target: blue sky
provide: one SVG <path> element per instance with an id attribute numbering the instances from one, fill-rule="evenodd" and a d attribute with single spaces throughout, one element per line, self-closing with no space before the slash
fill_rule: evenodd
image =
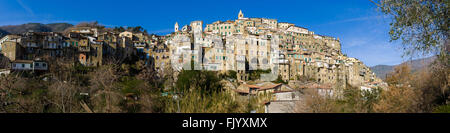
<path id="1" fill-rule="evenodd" d="M 290 22 L 313 31 L 317 34 L 332 36 L 340 38 L 343 52 L 349 56 L 357 58 L 363 61 L 366 65 L 371 66 L 380 64 L 393 65 L 400 63 L 410 58 L 402 58 L 402 50 L 399 42 L 389 42 L 389 35 L 388 35 L 390 19 L 382 14 L 377 12 L 376 7 L 368 0 L 257 0 L 253 1 L 237 0 L 193 0 L 189 1 L 185 0 L 128 0 L 124 1 L 106 0 L 2 0 L 0 3 L 0 25 L 13 25 L 33 22 L 46 23 L 65 22 L 75 24 L 85 21 L 97 21 L 102 24 L 110 27 L 117 26 L 142 26 L 151 33 L 163 35 L 173 31 L 173 25 L 177 21 L 181 26 L 195 20 L 202 20 L 206 23 L 211 23 L 217 20 L 235 20 L 239 11 L 241 8 L 246 17 L 258 17 L 278 19 L 279 22 Z"/>

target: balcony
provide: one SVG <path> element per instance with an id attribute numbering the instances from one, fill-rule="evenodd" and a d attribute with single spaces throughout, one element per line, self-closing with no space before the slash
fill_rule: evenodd
<path id="1" fill-rule="evenodd" d="M 146 45 L 146 43 L 134 43 L 134 47 L 145 47 Z"/>
<path id="2" fill-rule="evenodd" d="M 27 42 L 29 43 L 25 43 L 27 44 L 23 46 L 25 47 L 29 47 L 36 48 L 40 46 L 36 43 L 34 42 Z"/>
<path id="3" fill-rule="evenodd" d="M 289 60 L 283 59 L 279 59 L 278 62 L 278 64 L 289 64 L 290 63 Z"/>
<path id="4" fill-rule="evenodd" d="M 288 49 L 287 52 L 287 54 L 292 55 L 292 54 L 296 54 L 298 52 L 296 52 L 292 49 Z"/>
<path id="5" fill-rule="evenodd" d="M 365 76 L 366 72 L 362 71 L 360 71 L 359 74 L 361 76 Z"/>
<path id="6" fill-rule="evenodd" d="M 79 47 L 78 50 L 80 52 L 90 52 L 90 47 Z"/>
<path id="7" fill-rule="evenodd" d="M 49 43 L 51 44 L 44 44 L 43 47 L 45 49 L 56 49 L 57 48 L 57 44 L 53 43 Z"/>

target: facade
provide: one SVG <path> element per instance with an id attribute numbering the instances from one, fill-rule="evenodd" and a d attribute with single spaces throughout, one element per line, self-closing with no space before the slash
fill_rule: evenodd
<path id="1" fill-rule="evenodd" d="M 151 63 L 155 69 L 159 70 L 163 70 L 167 67 L 170 66 L 171 61 L 170 58 L 170 50 L 168 46 L 161 42 L 158 41 L 151 45 L 148 52 L 151 60 Z"/>
<path id="2" fill-rule="evenodd" d="M 19 59 L 23 52 L 23 49 L 21 45 L 19 45 L 19 39 L 12 39 L 10 40 L 6 40 L 2 43 L 1 48 L 1 52 L 3 55 L 4 56 L 11 60 L 14 60 Z"/>
<path id="3" fill-rule="evenodd" d="M 134 46 L 133 43 L 138 44 L 146 44 L 146 41 L 150 42 L 147 35 L 140 33 L 125 32 L 121 33 L 111 32 L 106 31 L 102 32 L 98 31 L 96 28 L 84 27 L 79 27 L 72 29 L 70 33 L 65 34 L 52 32 L 29 32 L 18 35 L 9 35 L 1 39 L 1 43 L 0 47 L 1 53 L 11 61 L 12 65 L 16 64 L 18 67 L 10 69 L 19 70 L 30 70 L 32 65 L 39 66 L 39 64 L 35 65 L 29 62 L 37 60 L 44 61 L 50 61 L 59 58 L 64 58 L 78 62 L 82 65 L 87 66 L 101 66 L 107 60 L 129 59 L 133 57 L 137 54 L 137 50 L 140 46 Z M 28 62 L 28 64 L 24 64 L 23 60 Z M 36 68 L 32 70 L 37 70 L 40 68 Z M 19 67 L 23 65 L 24 67 Z"/>
<path id="4" fill-rule="evenodd" d="M 126 31 L 121 33 L 120 32 L 119 37 L 126 37 L 130 39 L 134 38 L 133 37 L 133 33 L 128 31 Z"/>
<path id="5" fill-rule="evenodd" d="M 178 32 L 179 30 L 179 26 L 177 21 L 175 24 L 175 31 L 173 32 Z"/>
<path id="6" fill-rule="evenodd" d="M 14 60 L 16 61 L 12 61 L 11 65 L 11 69 L 14 71 L 47 71 L 48 69 L 48 65 L 45 61 L 31 60 Z"/>

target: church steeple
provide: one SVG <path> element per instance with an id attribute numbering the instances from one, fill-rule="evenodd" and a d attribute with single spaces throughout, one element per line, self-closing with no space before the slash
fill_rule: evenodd
<path id="1" fill-rule="evenodd" d="M 242 11 L 241 9 L 238 15 L 238 19 L 240 19 L 244 18 L 244 13 L 243 15 Z"/>
<path id="2" fill-rule="evenodd" d="M 177 22 L 175 24 L 175 32 L 178 32 L 179 30 L 179 26 Z"/>

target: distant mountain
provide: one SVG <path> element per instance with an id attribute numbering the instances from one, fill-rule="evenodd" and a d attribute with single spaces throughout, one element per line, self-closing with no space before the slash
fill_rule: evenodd
<path id="1" fill-rule="evenodd" d="M 4 31 L 10 34 L 19 34 L 24 33 L 29 31 L 40 32 L 61 32 L 68 28 L 73 26 L 72 24 L 64 23 L 54 23 L 50 24 L 32 23 L 26 23 L 28 24 L 16 25 L 0 26 L 0 32 L 3 31 Z"/>
<path id="2" fill-rule="evenodd" d="M 435 56 L 432 57 L 424 58 L 411 61 L 405 62 L 406 64 L 407 62 L 409 66 L 410 64 L 411 69 L 413 72 L 418 70 L 429 66 L 437 57 Z"/>
<path id="3" fill-rule="evenodd" d="M 395 67 L 404 64 L 408 64 L 413 72 L 419 70 L 428 66 L 437 58 L 434 56 L 432 57 L 425 58 L 413 60 L 401 63 L 402 64 L 396 65 L 391 65 L 393 66 L 387 65 L 379 65 L 371 67 L 370 67 L 372 71 L 376 74 L 376 76 L 384 80 L 385 79 L 387 74 L 393 71 Z"/>
<path id="4" fill-rule="evenodd" d="M 8 32 L 1 29 L 0 30 L 0 38 L 10 33 L 8 33 Z"/>
<path id="5" fill-rule="evenodd" d="M 62 32 L 68 28 L 73 27 L 73 26 L 72 24 L 64 23 L 53 23 L 51 24 L 47 24 L 46 26 L 50 28 L 52 32 Z"/>
<path id="6" fill-rule="evenodd" d="M 378 78 L 383 79 L 384 81 L 386 74 L 388 74 L 388 73 L 393 71 L 395 66 L 383 65 L 379 65 L 371 67 L 372 72 L 374 72 Z"/>

